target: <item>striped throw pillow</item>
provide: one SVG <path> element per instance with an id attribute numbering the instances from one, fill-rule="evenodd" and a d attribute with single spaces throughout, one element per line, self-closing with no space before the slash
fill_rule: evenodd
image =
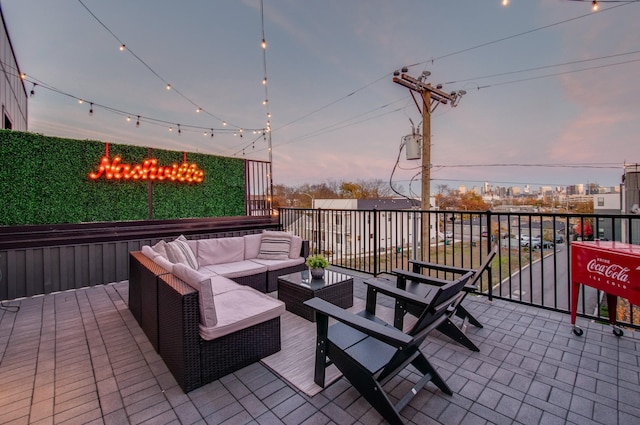
<path id="1" fill-rule="evenodd" d="M 289 258 L 291 239 L 289 234 L 282 232 L 265 232 L 262 236 L 259 253 L 257 257 L 258 259 L 277 260 L 285 260 Z"/>
<path id="2" fill-rule="evenodd" d="M 196 255 L 193 252 L 187 242 L 187 239 L 182 235 L 178 237 L 178 238 L 171 242 L 167 243 L 166 248 L 169 261 L 175 264 L 180 263 L 185 265 L 197 271 L 199 267 Z"/>

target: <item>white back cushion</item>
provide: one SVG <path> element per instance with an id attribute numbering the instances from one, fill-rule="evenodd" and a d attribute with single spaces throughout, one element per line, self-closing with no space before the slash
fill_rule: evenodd
<path id="1" fill-rule="evenodd" d="M 198 240 L 198 261 L 202 266 L 236 262 L 244 260 L 244 237 L 224 237 L 222 238 L 202 239 Z"/>
<path id="2" fill-rule="evenodd" d="M 187 283 L 199 292 L 199 300 L 200 322 L 204 327 L 214 327 L 217 323 L 217 318 L 214 299 L 214 294 L 212 284 L 212 280 L 218 277 L 209 277 L 183 264 L 175 264 L 173 267 L 173 274 Z"/>

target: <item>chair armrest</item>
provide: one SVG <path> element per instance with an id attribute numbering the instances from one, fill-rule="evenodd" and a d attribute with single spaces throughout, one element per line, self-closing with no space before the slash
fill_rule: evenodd
<path id="1" fill-rule="evenodd" d="M 418 304 L 427 307 L 430 301 L 430 297 L 419 296 L 405 290 L 373 280 L 368 280 L 364 282 L 367 286 L 368 291 L 372 288 L 378 292 L 398 300 L 409 302 L 412 304 Z"/>
<path id="2" fill-rule="evenodd" d="M 328 316 L 351 327 L 390 345 L 397 346 L 406 346 L 412 342 L 413 338 L 406 334 L 391 326 L 386 326 L 375 322 L 352 313 L 317 297 L 304 302 L 305 305 L 315 310 L 317 314 Z"/>
<path id="3" fill-rule="evenodd" d="M 416 260 L 409 260 L 409 264 L 413 265 L 415 271 L 415 267 L 419 267 L 419 268 L 458 274 L 463 274 L 473 270 L 473 269 L 439 264 L 435 263 L 427 262 Z"/>
<path id="4" fill-rule="evenodd" d="M 450 280 L 443 279 L 427 276 L 420 274 L 408 271 L 401 269 L 393 269 L 392 272 L 394 275 L 408 279 L 416 282 L 428 284 L 436 286 L 442 286 L 451 282 Z"/>

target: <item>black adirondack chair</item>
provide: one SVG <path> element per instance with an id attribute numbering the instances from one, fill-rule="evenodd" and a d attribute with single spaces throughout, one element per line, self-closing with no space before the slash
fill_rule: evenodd
<path id="1" fill-rule="evenodd" d="M 432 382 L 442 391 L 451 396 L 452 391 L 421 351 L 420 346 L 430 332 L 446 320 L 448 311 L 462 289 L 473 273 L 468 273 L 460 278 L 439 287 L 427 298 L 416 296 L 391 285 L 376 281 L 368 281 L 366 309 L 357 315 L 318 298 L 310 299 L 304 303 L 316 311 L 317 339 L 314 382 L 324 388 L 326 367 L 333 364 L 337 367 L 361 395 L 391 424 L 404 424 L 400 412 L 428 382 Z M 413 327 L 406 333 L 387 323 L 375 315 L 377 293 L 388 295 L 398 300 L 423 305 L 423 310 Z M 395 405 L 383 387 L 386 383 L 411 364 L 423 376 Z M 329 326 L 329 318 L 336 319 L 336 323 Z"/>
<path id="2" fill-rule="evenodd" d="M 480 278 L 484 272 L 491 269 L 491 263 L 498 250 L 497 244 L 485 258 L 483 262 L 478 269 L 471 269 L 444 265 L 414 260 L 409 261 L 413 271 L 408 271 L 394 268 L 393 272 L 397 277 L 397 287 L 418 296 L 427 297 L 437 287 L 447 284 L 449 280 L 428 276 L 422 273 L 433 271 L 457 276 L 472 272 L 473 276 L 467 283 L 453 304 L 453 308 L 449 313 L 447 319 L 437 329 L 443 333 L 473 351 L 479 351 L 478 347 L 468 338 L 461 327 L 465 326 L 465 320 L 477 327 L 482 328 L 482 324 L 461 304 L 468 293 L 477 290 Z M 417 317 L 422 313 L 423 306 L 406 301 L 405 303 L 396 303 L 395 320 L 394 324 L 398 329 L 402 329 L 405 314 L 409 313 Z M 464 320 L 460 328 L 455 325 L 451 320 L 454 314 Z"/>

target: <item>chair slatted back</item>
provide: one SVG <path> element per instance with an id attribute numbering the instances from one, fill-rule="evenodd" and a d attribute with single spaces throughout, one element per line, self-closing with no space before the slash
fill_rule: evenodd
<path id="1" fill-rule="evenodd" d="M 444 319 L 448 310 L 457 300 L 462 295 L 461 291 L 475 273 L 471 270 L 459 278 L 439 287 L 433 291 L 432 299 L 430 301 L 428 307 L 423 310 L 415 324 L 409 332 L 410 335 L 418 337 L 426 334 L 434 327 L 438 325 L 442 319 Z"/>

